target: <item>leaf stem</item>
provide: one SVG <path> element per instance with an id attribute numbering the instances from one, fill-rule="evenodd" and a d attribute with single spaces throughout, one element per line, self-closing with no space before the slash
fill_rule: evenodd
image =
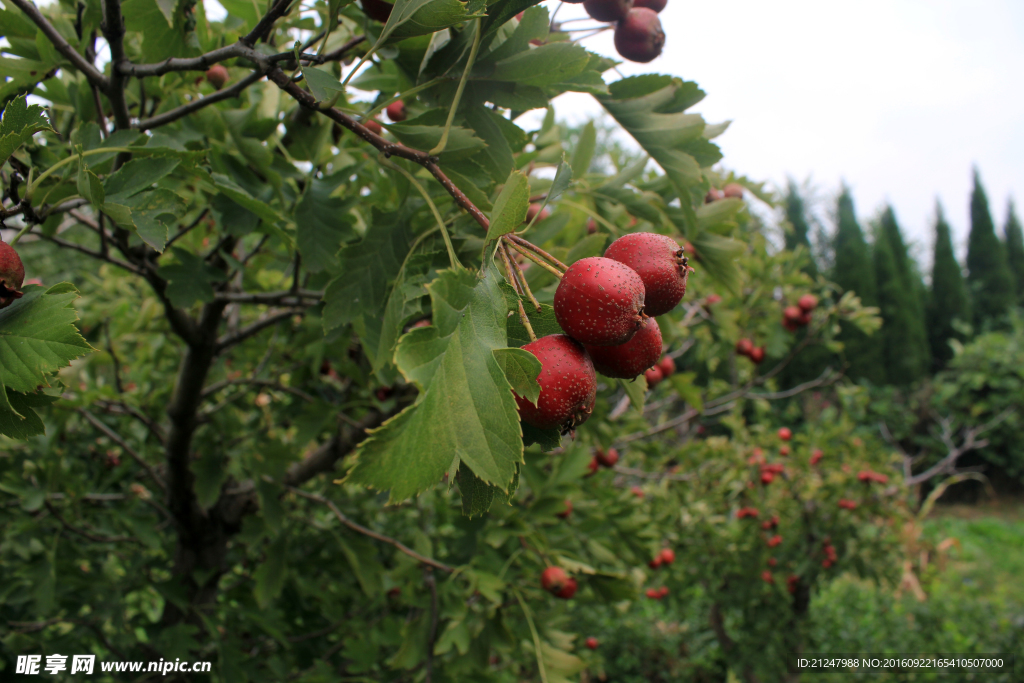
<path id="1" fill-rule="evenodd" d="M 548 683 L 545 668 L 543 662 L 541 647 L 541 642 L 530 612 L 519 590 L 513 587 L 512 590 L 516 597 L 520 605 L 530 629 L 535 648 L 540 678 L 543 683 Z"/>
<path id="2" fill-rule="evenodd" d="M 8 244 L 12 246 L 16 244 L 20 239 L 23 235 L 30 231 L 33 226 L 32 223 L 27 223 L 12 239 Z"/>
<path id="3" fill-rule="evenodd" d="M 51 166 L 41 173 L 29 186 L 26 192 L 26 198 L 31 199 L 35 190 L 41 182 L 58 170 L 60 168 L 82 157 L 103 153 L 115 152 L 122 153 L 136 151 L 129 148 L 123 147 L 106 147 L 82 152 L 68 157 Z"/>
<path id="4" fill-rule="evenodd" d="M 479 48 L 482 35 L 481 20 L 477 19 L 474 23 L 474 39 L 468 59 L 454 97 L 441 138 L 437 145 L 429 151 L 430 156 L 435 156 L 443 152 L 447 144 L 449 133 L 465 87 L 470 72 L 474 64 Z"/>
<path id="5" fill-rule="evenodd" d="M 446 226 L 443 219 L 425 188 L 418 182 L 412 174 L 400 166 L 389 161 L 382 156 L 379 160 L 382 165 L 396 170 L 406 177 L 409 182 L 418 190 L 425 200 L 434 216 L 438 226 L 442 234 L 448 253 L 451 265 L 454 268 L 462 266 L 456 255 Z"/>
<path id="6" fill-rule="evenodd" d="M 508 245 L 529 260 L 539 266 L 561 279 L 565 271 L 560 270 L 546 261 L 540 256 L 522 247 L 514 242 L 508 242 Z"/>
<path id="7" fill-rule="evenodd" d="M 501 244 L 501 248 L 506 254 L 508 259 L 512 264 L 521 289 L 529 299 L 539 314 L 542 310 L 540 305 L 529 286 L 521 266 L 509 251 L 508 243 L 503 240 Z"/>
<path id="8" fill-rule="evenodd" d="M 514 271 L 513 261 L 509 256 L 506 249 L 502 248 L 503 245 L 499 245 L 498 251 L 504 266 L 506 274 L 506 278 L 519 296 L 522 296 L 523 291 L 520 283 L 513 273 Z M 527 315 L 521 299 L 517 301 L 519 318 L 527 332 L 531 341 L 537 341 L 537 338 Z"/>

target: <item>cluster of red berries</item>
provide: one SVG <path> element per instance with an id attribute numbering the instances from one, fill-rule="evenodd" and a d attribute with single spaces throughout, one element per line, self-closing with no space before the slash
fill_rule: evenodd
<path id="1" fill-rule="evenodd" d="M 611 244 L 603 257 L 584 258 L 571 265 L 563 275 L 554 295 L 553 307 L 556 319 L 565 334 L 545 336 L 522 347 L 540 360 L 542 368 L 537 380 L 540 386 L 540 395 L 536 405 L 516 395 L 516 399 L 522 421 L 541 429 L 559 428 L 565 433 L 588 419 L 596 400 L 596 372 L 615 378 L 632 379 L 658 363 L 662 353 L 662 339 L 658 324 L 650 318 L 674 309 L 684 296 L 690 267 L 680 246 L 669 236 L 642 232 L 625 235 Z"/>
<path id="2" fill-rule="evenodd" d="M 749 338 L 741 338 L 736 343 L 735 349 L 737 354 L 747 357 L 756 364 L 760 364 L 765 358 L 765 346 L 756 347 Z"/>
<path id="3" fill-rule="evenodd" d="M 771 519 L 762 522 L 761 528 L 764 530 L 773 530 L 777 527 L 779 523 L 779 519 L 777 515 L 772 515 Z"/>
<path id="4" fill-rule="evenodd" d="M 759 511 L 755 508 L 751 507 L 744 507 L 737 511 L 736 515 L 737 519 L 743 519 L 748 517 L 756 519 L 759 515 Z"/>
<path id="5" fill-rule="evenodd" d="M 664 356 L 658 363 L 644 372 L 644 376 L 647 382 L 648 388 L 653 388 L 663 380 L 672 375 L 676 369 L 676 365 L 674 359 L 669 356 Z"/>
<path id="6" fill-rule="evenodd" d="M 712 187 L 705 196 L 705 203 L 711 203 L 722 199 L 733 198 L 742 199 L 744 195 L 744 187 L 737 183 L 730 183 L 720 190 Z"/>
<path id="7" fill-rule="evenodd" d="M 665 597 L 669 594 L 669 589 L 665 585 L 660 588 L 651 588 L 647 589 L 645 593 L 646 597 L 653 599 L 659 600 Z"/>
<path id="8" fill-rule="evenodd" d="M 589 16 L 599 21 L 615 23 L 614 43 L 620 56 L 632 61 L 646 63 L 651 61 L 660 55 L 665 42 L 665 35 L 658 16 L 667 4 L 667 0 L 565 0 L 574 4 L 582 3 Z"/>
<path id="9" fill-rule="evenodd" d="M 600 448 L 597 448 L 588 466 L 589 476 L 595 474 L 601 466 L 609 469 L 613 468 L 619 460 L 619 454 L 617 449 L 611 448 L 606 451 Z"/>
<path id="10" fill-rule="evenodd" d="M 779 463 L 766 463 L 761 466 L 760 480 L 762 484 L 766 486 L 772 483 L 775 477 L 784 474 L 785 470 L 784 466 Z"/>
<path id="11" fill-rule="evenodd" d="M 12 246 L 0 240 L 0 309 L 5 308 L 23 296 L 22 287 L 25 277 L 25 269 L 19 255 Z"/>
<path id="12" fill-rule="evenodd" d="M 577 590 L 578 586 L 576 579 L 570 576 L 560 567 L 552 566 L 546 568 L 541 575 L 541 584 L 543 588 L 557 597 L 564 599 L 569 599 L 573 597 Z"/>
<path id="13" fill-rule="evenodd" d="M 822 562 L 822 567 L 829 568 L 837 562 L 837 555 L 835 549 L 831 544 L 829 538 L 824 539 L 822 549 L 826 557 Z"/>
<path id="14" fill-rule="evenodd" d="M 786 307 L 783 311 L 783 317 L 782 324 L 789 332 L 794 332 L 800 327 L 808 325 L 811 320 L 811 313 L 818 304 L 818 298 L 810 294 L 805 294 L 799 298 L 797 305 L 791 305 Z"/>
<path id="15" fill-rule="evenodd" d="M 886 475 L 869 470 L 863 470 L 858 473 L 857 477 L 859 481 L 869 484 L 873 482 L 884 484 L 888 482 L 888 476 Z"/>
<path id="16" fill-rule="evenodd" d="M 663 548 L 648 564 L 650 568 L 655 569 L 663 565 L 669 565 L 673 563 L 675 559 L 675 552 L 670 548 Z"/>

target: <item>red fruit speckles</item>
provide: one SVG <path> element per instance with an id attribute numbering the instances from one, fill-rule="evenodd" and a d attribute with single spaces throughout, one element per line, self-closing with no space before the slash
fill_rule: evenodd
<path id="1" fill-rule="evenodd" d="M 614 467 L 620 457 L 617 449 L 612 448 L 607 451 L 600 449 L 595 450 L 595 457 L 601 466 L 608 468 Z"/>
<path id="2" fill-rule="evenodd" d="M 594 637 L 588 637 L 585 642 L 585 644 L 588 649 L 595 650 L 599 647 L 599 641 Z"/>
<path id="3" fill-rule="evenodd" d="M 667 5 L 667 0 L 634 0 L 633 7 L 641 7 L 650 9 L 659 14 Z"/>
<path id="4" fill-rule="evenodd" d="M 643 325 L 631 340 L 618 346 L 587 346 L 586 348 L 592 358 L 595 370 L 608 377 L 627 379 L 632 379 L 656 364 L 662 352 L 662 339 L 660 329 L 656 321 L 647 318 Z"/>
<path id="5" fill-rule="evenodd" d="M 641 328 L 645 319 L 645 288 L 641 277 L 629 266 L 609 258 L 589 257 L 580 260 L 571 265 L 563 276 L 555 292 L 553 304 L 557 322 L 568 335 L 588 346 L 613 346 L 627 343 Z"/>
<path id="6" fill-rule="evenodd" d="M 781 544 L 783 539 L 780 535 L 775 535 L 767 541 L 768 547 L 775 547 Z"/>
<path id="7" fill-rule="evenodd" d="M 665 356 L 659 361 L 658 366 L 661 370 L 664 377 L 668 377 L 675 373 L 676 369 L 676 364 L 673 358 L 669 356 Z"/>
<path id="8" fill-rule="evenodd" d="M 668 312 L 677 306 L 685 294 L 688 275 L 691 270 L 683 250 L 671 237 L 647 232 L 628 234 L 614 241 L 605 252 L 605 257 L 623 263 L 637 272 L 643 282 L 645 290 L 645 313 L 650 316 L 658 316 Z"/>
<path id="9" fill-rule="evenodd" d="M 386 107 L 386 113 L 389 119 L 394 122 L 399 122 L 403 121 L 407 118 L 406 107 L 404 102 L 400 100 L 393 102 Z"/>
<path id="10" fill-rule="evenodd" d="M 664 379 L 664 375 L 659 366 L 655 366 L 643 372 L 647 383 L 647 388 L 652 389 Z"/>
<path id="11" fill-rule="evenodd" d="M 563 569 L 555 566 L 545 568 L 541 575 L 541 584 L 544 589 L 550 592 L 555 592 L 564 588 L 569 577 Z"/>
<path id="12" fill-rule="evenodd" d="M 12 304 L 14 300 L 23 296 L 21 289 L 24 282 L 25 273 L 24 266 L 18 254 L 11 245 L 0 240 L 0 310 Z"/>
<path id="13" fill-rule="evenodd" d="M 646 63 L 651 61 L 660 55 L 665 42 L 665 35 L 656 12 L 652 9 L 633 7 L 617 25 L 614 35 L 614 43 L 619 55 L 634 62 Z"/>
<path id="14" fill-rule="evenodd" d="M 565 335 L 550 335 L 521 347 L 538 358 L 543 367 L 538 377 L 540 393 L 536 406 L 519 396 L 515 396 L 521 419 L 525 422 L 540 429 L 558 428 L 568 430 L 583 423 L 588 419 L 596 398 L 596 375 L 592 361 L 582 345 Z"/>
<path id="15" fill-rule="evenodd" d="M 583 4 L 585 10 L 590 17 L 599 21 L 610 22 L 617 22 L 624 18 L 633 5 L 633 0 L 585 0 Z"/>

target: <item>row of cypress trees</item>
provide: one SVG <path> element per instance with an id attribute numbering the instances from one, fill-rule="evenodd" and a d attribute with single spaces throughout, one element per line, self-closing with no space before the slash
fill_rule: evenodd
<path id="1" fill-rule="evenodd" d="M 1013 306 L 1024 306 L 1024 235 L 1012 201 L 1009 205 L 1002 241 L 997 235 L 981 179 L 975 169 L 971 205 L 971 224 L 965 273 L 955 257 L 949 227 L 940 204 L 936 209 L 934 249 L 930 286 L 926 286 L 923 275 L 907 248 L 892 207 L 887 205 L 878 218 L 869 222 L 868 237 L 857 218 L 850 190 L 844 186 L 837 200 L 835 215 L 836 228 L 830 246 L 834 256 L 828 277 L 845 291 L 854 290 L 866 305 L 879 307 L 884 327 L 871 338 L 852 325 L 844 325 L 841 335 L 850 377 L 868 380 L 874 384 L 907 385 L 943 367 L 953 354 L 950 339 L 965 340 L 971 333 L 999 327 Z M 810 252 L 808 213 L 797 186 L 790 181 L 785 204 L 786 215 L 792 229 L 786 232 L 786 248 L 793 249 L 803 245 Z M 812 257 L 806 271 L 814 277 L 819 269 Z"/>

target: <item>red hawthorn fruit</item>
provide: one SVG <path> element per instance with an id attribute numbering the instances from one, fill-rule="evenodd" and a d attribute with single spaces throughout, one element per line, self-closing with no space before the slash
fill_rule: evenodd
<path id="1" fill-rule="evenodd" d="M 638 486 L 632 486 L 630 490 L 637 498 L 644 499 L 645 495 L 644 491 Z"/>
<path id="2" fill-rule="evenodd" d="M 21 289 L 24 282 L 25 271 L 24 266 L 16 250 L 9 244 L 0 240 L 0 309 L 8 307 L 16 300 L 23 296 Z"/>
<path id="3" fill-rule="evenodd" d="M 585 476 L 591 476 L 597 473 L 599 469 L 600 465 L 598 458 L 595 456 L 588 465 L 588 474 Z"/>
<path id="4" fill-rule="evenodd" d="M 599 647 L 599 642 L 596 638 L 591 636 L 586 639 L 585 644 L 588 649 L 595 650 Z"/>
<path id="5" fill-rule="evenodd" d="M 782 464 L 778 463 L 771 463 L 763 466 L 762 469 L 777 475 L 784 474 L 785 468 Z"/>
<path id="6" fill-rule="evenodd" d="M 646 597 L 653 599 L 659 599 L 662 597 L 659 589 L 653 588 L 648 588 L 645 593 Z"/>
<path id="7" fill-rule="evenodd" d="M 714 305 L 721 302 L 721 296 L 716 294 L 710 294 L 706 299 L 706 305 L 709 306 Z"/>
<path id="8" fill-rule="evenodd" d="M 565 508 L 563 511 L 556 513 L 556 516 L 563 519 L 567 519 L 570 517 L 573 510 L 573 505 L 571 500 L 567 499 L 565 501 Z"/>
<path id="9" fill-rule="evenodd" d="M 769 557 L 768 561 L 767 562 L 770 567 L 776 567 L 777 565 L 777 561 L 775 557 Z"/>
<path id="10" fill-rule="evenodd" d="M 827 569 L 828 568 L 832 566 L 832 561 L 828 559 L 827 559 L 822 562 L 822 567 Z"/>
<path id="11" fill-rule="evenodd" d="M 668 377 L 675 373 L 676 369 L 676 364 L 673 358 L 669 356 L 665 356 L 659 361 L 658 366 L 661 370 L 664 377 Z"/>
<path id="12" fill-rule="evenodd" d="M 715 188 L 711 188 L 708 192 L 705 197 L 705 203 L 711 203 L 720 200 L 724 198 L 724 194 L 722 191 Z"/>
<path id="13" fill-rule="evenodd" d="M 805 294 L 799 298 L 798 303 L 799 308 L 805 313 L 809 313 L 816 308 L 818 301 L 817 297 L 811 294 Z"/>
<path id="14" fill-rule="evenodd" d="M 524 12 L 520 12 L 516 15 L 516 19 L 519 21 L 522 21 L 524 14 Z"/>
<path id="15" fill-rule="evenodd" d="M 227 82 L 229 78 L 229 73 L 223 65 L 219 64 L 216 64 L 206 71 L 206 79 L 215 89 L 220 90 Z"/>
<path id="16" fill-rule="evenodd" d="M 675 552 L 670 548 L 663 548 L 660 553 L 659 557 L 664 564 L 670 564 L 674 563 L 675 557 Z"/>
<path id="17" fill-rule="evenodd" d="M 597 232 L 598 228 L 596 221 L 592 218 L 588 218 L 586 225 L 587 235 L 594 234 Z"/>
<path id="18" fill-rule="evenodd" d="M 735 198 L 742 199 L 746 190 L 742 185 L 735 183 L 729 183 L 723 189 L 724 198 Z"/>
<path id="19" fill-rule="evenodd" d="M 589 257 L 577 261 L 566 270 L 555 292 L 553 306 L 557 322 L 568 335 L 588 346 L 612 346 L 625 344 L 642 328 L 647 316 L 644 312 L 645 302 L 645 289 L 641 277 L 629 266 L 609 258 Z M 640 368 L 634 376 L 657 360 L 660 352 L 660 330 L 658 355 L 649 364 Z"/>
<path id="20" fill-rule="evenodd" d="M 660 368 L 656 365 L 643 372 L 649 389 L 652 389 L 663 380 L 664 375 Z"/>
<path id="21" fill-rule="evenodd" d="M 624 18 L 617 25 L 614 35 L 614 43 L 619 55 L 633 62 L 648 63 L 660 55 L 665 42 L 665 35 L 656 11 L 646 8 L 634 8 L 630 9 Z"/>
<path id="22" fill-rule="evenodd" d="M 667 586 L 663 586 L 658 590 L 659 596 L 660 597 L 666 597 L 669 593 L 669 589 Z"/>
<path id="23" fill-rule="evenodd" d="M 772 483 L 774 479 L 775 475 L 770 471 L 763 471 L 760 476 L 761 483 L 766 486 Z"/>
<path id="24" fill-rule="evenodd" d="M 378 135 L 382 134 L 383 129 L 381 125 L 377 120 L 373 119 L 369 119 L 362 122 L 365 127 L 372 132 Z"/>
<path id="25" fill-rule="evenodd" d="M 671 237 L 648 232 L 626 234 L 614 241 L 605 252 L 604 257 L 627 265 L 635 271 L 643 282 L 645 291 L 644 312 L 653 318 L 668 312 L 677 306 L 685 294 L 688 276 L 690 271 L 684 249 Z"/>
<path id="26" fill-rule="evenodd" d="M 780 535 L 777 534 L 770 538 L 767 542 L 768 547 L 776 547 L 781 544 L 783 539 Z"/>
<path id="27" fill-rule="evenodd" d="M 538 203 L 531 203 L 528 208 L 527 215 L 524 222 L 528 223 L 533 221 L 536 216 L 538 221 L 544 220 L 551 215 L 551 211 L 545 206 L 542 211 L 542 204 Z"/>
<path id="28" fill-rule="evenodd" d="M 608 22 L 617 22 L 624 18 L 633 5 L 633 0 L 584 0 L 583 5 L 585 10 L 590 17 L 599 21 Z"/>
<path id="29" fill-rule="evenodd" d="M 393 8 L 393 4 L 382 0 L 361 0 L 362 10 L 369 18 L 385 23 L 388 19 Z"/>
<path id="30" fill-rule="evenodd" d="M 788 441 L 792 438 L 792 434 L 791 430 L 787 427 L 782 427 L 777 431 L 778 438 L 784 441 Z"/>
<path id="31" fill-rule="evenodd" d="M 757 518 L 759 516 L 759 512 L 756 508 L 750 507 L 745 507 L 737 510 L 736 517 L 739 519 L 743 519 L 747 517 L 753 518 Z"/>
<path id="32" fill-rule="evenodd" d="M 766 530 L 770 530 L 778 527 L 779 519 L 777 515 L 773 515 L 770 519 L 762 523 L 762 529 Z"/>
<path id="33" fill-rule="evenodd" d="M 667 4 L 667 0 L 633 0 L 633 7 L 642 7 L 647 8 L 659 13 L 664 9 Z"/>
<path id="34" fill-rule="evenodd" d="M 652 569 L 656 569 L 660 567 L 663 561 L 660 555 L 654 557 L 653 559 L 648 562 L 648 566 Z"/>
<path id="35" fill-rule="evenodd" d="M 751 351 L 750 355 L 750 359 L 756 364 L 760 364 L 764 360 L 765 356 L 765 347 L 761 346 L 762 347 L 756 347 Z"/>
<path id="36" fill-rule="evenodd" d="M 748 338 L 741 338 L 736 342 L 735 349 L 737 354 L 750 357 L 754 350 L 753 342 Z"/>
<path id="37" fill-rule="evenodd" d="M 797 326 L 805 326 L 809 325 L 812 319 L 810 312 L 804 312 L 797 321 Z"/>
<path id="38" fill-rule="evenodd" d="M 543 366 L 538 378 L 540 393 L 536 406 L 529 401 L 518 396 L 515 397 L 521 418 L 525 422 L 540 429 L 560 428 L 568 430 L 583 423 L 588 419 L 596 397 L 596 375 L 592 361 L 582 345 L 565 335 L 549 335 L 521 347 L 538 358 Z"/>
<path id="39" fill-rule="evenodd" d="M 815 449 L 812 453 L 810 460 L 810 465 L 815 465 L 820 462 L 823 457 L 823 451 L 819 449 Z"/>
<path id="40" fill-rule="evenodd" d="M 607 451 L 600 449 L 595 449 L 595 457 L 601 466 L 608 468 L 614 467 L 620 457 L 617 449 L 612 448 Z"/>
<path id="41" fill-rule="evenodd" d="M 554 596 L 564 599 L 572 599 L 578 588 L 577 580 L 573 577 L 568 577 L 563 588 L 554 592 Z"/>
<path id="42" fill-rule="evenodd" d="M 412 324 L 410 328 L 419 328 L 431 326 L 432 322 L 431 318 L 426 318 L 418 321 Z"/>
<path id="43" fill-rule="evenodd" d="M 787 578 L 787 589 L 792 595 L 796 592 L 800 579 L 798 576 L 792 575 Z"/>
<path id="44" fill-rule="evenodd" d="M 394 390 L 392 387 L 381 387 L 376 390 L 375 394 L 376 398 L 380 401 L 385 401 L 393 394 Z"/>
<path id="45" fill-rule="evenodd" d="M 633 379 L 655 365 L 662 353 L 662 337 L 658 323 L 654 319 L 646 318 L 637 332 L 628 342 L 615 346 L 585 346 L 593 362 L 595 370 L 608 377 L 627 379 Z"/>
<path id="46" fill-rule="evenodd" d="M 551 592 L 555 592 L 562 589 L 565 585 L 569 578 L 568 574 L 561 568 L 556 566 L 551 566 L 542 571 L 541 578 L 541 584 L 544 590 Z"/>
<path id="47" fill-rule="evenodd" d="M 804 312 L 799 306 L 795 305 L 785 306 L 783 310 L 783 316 L 785 320 L 796 322 L 803 316 Z"/>
<path id="48" fill-rule="evenodd" d="M 784 457 L 789 456 L 790 452 L 790 448 L 788 445 L 784 445 L 779 448 L 779 451 L 780 455 Z"/>
<path id="49" fill-rule="evenodd" d="M 855 501 L 844 499 L 840 499 L 838 502 L 839 507 L 844 509 L 851 510 L 855 509 L 857 507 L 857 503 Z"/>
<path id="50" fill-rule="evenodd" d="M 864 470 L 859 472 L 857 476 L 859 481 L 866 483 L 876 482 L 881 483 L 886 483 L 888 480 L 888 476 L 868 470 Z"/>
<path id="51" fill-rule="evenodd" d="M 771 571 L 767 570 L 764 570 L 761 575 L 762 579 L 767 583 L 774 584 L 774 579 Z"/>
<path id="52" fill-rule="evenodd" d="M 407 117 L 405 102 L 398 100 L 388 105 L 385 110 L 388 117 L 392 122 L 399 122 L 404 121 Z"/>
<path id="53" fill-rule="evenodd" d="M 24 285 L 33 285 L 44 286 L 43 281 L 39 278 L 32 278 L 25 280 Z"/>
<path id="54" fill-rule="evenodd" d="M 763 461 L 763 450 L 759 447 L 755 447 L 752 451 L 752 455 L 760 461 Z"/>

